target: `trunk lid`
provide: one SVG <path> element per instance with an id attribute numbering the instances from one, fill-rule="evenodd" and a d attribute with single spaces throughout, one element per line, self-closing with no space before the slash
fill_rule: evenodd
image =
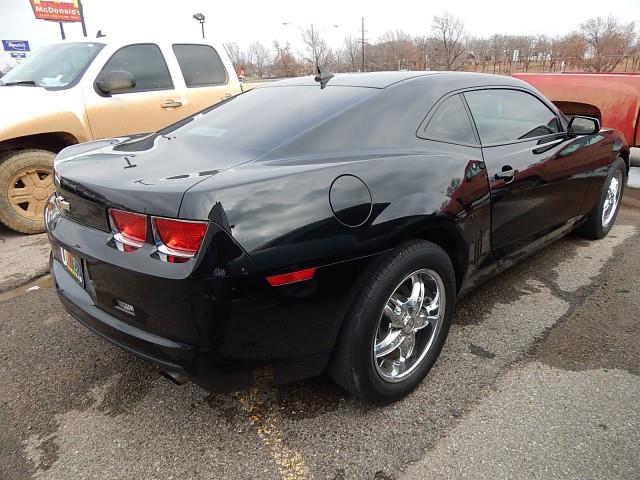
<path id="1" fill-rule="evenodd" d="M 160 216 L 177 217 L 184 193 L 197 183 L 220 172 L 250 160 L 260 152 L 226 146 L 211 147 L 206 137 L 193 135 L 183 138 L 170 133 L 166 135 L 156 134 L 120 139 L 103 140 L 72 146 L 62 151 L 58 156 L 55 163 L 56 190 L 69 204 L 68 215 L 83 223 L 103 229 L 106 221 L 106 206 Z"/>

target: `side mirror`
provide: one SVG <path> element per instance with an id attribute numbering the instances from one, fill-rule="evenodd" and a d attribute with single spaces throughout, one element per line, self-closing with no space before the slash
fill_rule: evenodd
<path id="1" fill-rule="evenodd" d="M 570 136 L 587 135 L 592 135 L 598 133 L 600 130 L 600 123 L 598 119 L 592 117 L 578 116 L 573 116 L 570 121 L 568 127 L 568 133 Z"/>
<path id="2" fill-rule="evenodd" d="M 108 96 L 114 92 L 131 89 L 136 86 L 136 81 L 132 74 L 126 71 L 107 71 L 99 74 L 95 81 L 95 88 L 102 94 Z"/>

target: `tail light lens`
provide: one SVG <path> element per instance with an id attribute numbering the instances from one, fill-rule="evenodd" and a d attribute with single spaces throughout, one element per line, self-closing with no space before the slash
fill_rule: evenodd
<path id="1" fill-rule="evenodd" d="M 270 285 L 274 287 L 309 280 L 313 278 L 315 274 L 316 268 L 309 268 L 303 270 L 267 277 L 267 281 Z"/>
<path id="2" fill-rule="evenodd" d="M 146 215 L 112 209 L 109 211 L 112 220 L 113 226 L 121 236 L 124 241 L 128 241 L 134 244 L 141 244 L 146 241 L 147 225 L 147 219 Z"/>
<path id="3" fill-rule="evenodd" d="M 193 257 L 198 250 L 203 240 L 208 224 L 207 222 L 177 220 L 171 219 L 154 217 L 153 220 L 157 234 L 162 243 L 169 249 L 169 253 L 185 257 Z"/>

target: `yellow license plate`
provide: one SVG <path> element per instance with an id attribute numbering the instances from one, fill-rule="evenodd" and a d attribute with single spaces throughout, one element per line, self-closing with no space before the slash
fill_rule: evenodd
<path id="1" fill-rule="evenodd" d="M 84 286 L 83 277 L 83 272 L 81 260 L 63 248 L 61 248 L 61 255 L 62 261 L 66 269 L 71 275 L 80 285 Z"/>

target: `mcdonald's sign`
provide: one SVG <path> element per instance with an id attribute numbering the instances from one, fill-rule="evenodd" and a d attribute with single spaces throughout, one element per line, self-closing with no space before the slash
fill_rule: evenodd
<path id="1" fill-rule="evenodd" d="M 81 14 L 78 0 L 29 0 L 36 19 L 46 20 L 60 22 L 81 22 Z"/>

